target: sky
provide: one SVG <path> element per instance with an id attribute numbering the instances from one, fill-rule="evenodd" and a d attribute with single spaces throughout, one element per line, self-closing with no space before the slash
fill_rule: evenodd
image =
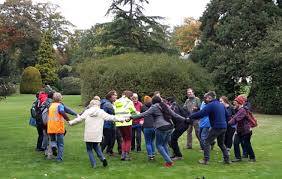
<path id="1" fill-rule="evenodd" d="M 60 6 L 59 10 L 62 14 L 68 20 L 75 25 L 77 29 L 87 29 L 96 24 L 106 22 L 111 20 L 111 17 L 104 17 L 107 9 L 112 1 L 110 0 L 31 0 L 36 3 L 39 2 L 50 2 L 56 4 Z M 207 3 L 211 0 L 149 0 L 149 5 L 146 5 L 144 15 L 152 15 L 165 17 L 167 19 L 163 22 L 171 27 L 183 24 L 184 17 L 190 17 L 199 18 L 205 10 Z M 5 0 L 0 0 L 1 4 Z"/>

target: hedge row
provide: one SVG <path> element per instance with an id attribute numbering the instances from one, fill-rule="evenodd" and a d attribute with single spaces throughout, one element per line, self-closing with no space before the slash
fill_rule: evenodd
<path id="1" fill-rule="evenodd" d="M 164 54 L 156 54 L 130 53 L 86 62 L 81 67 L 82 93 L 82 101 L 85 103 L 95 95 L 98 95 L 103 98 L 107 92 L 113 89 L 117 90 L 120 95 L 123 90 L 132 90 L 142 96 L 147 95 L 155 91 L 161 91 L 162 96 L 175 96 L 179 101 L 184 101 L 187 87 L 192 87 L 200 97 L 207 91 L 213 88 L 211 77 L 205 70 L 192 62 L 190 62 L 179 60 L 177 56 L 171 56 Z"/>

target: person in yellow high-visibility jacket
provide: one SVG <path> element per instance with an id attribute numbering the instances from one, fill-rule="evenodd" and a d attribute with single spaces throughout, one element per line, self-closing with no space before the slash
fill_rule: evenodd
<path id="1" fill-rule="evenodd" d="M 124 91 L 122 95 L 122 97 L 115 101 L 114 105 L 115 107 L 115 114 L 117 117 L 124 118 L 129 118 L 132 114 L 136 114 L 136 110 L 132 101 L 130 100 L 133 94 L 131 91 Z M 131 148 L 132 128 L 132 120 L 129 120 L 131 121 L 120 123 L 122 122 L 116 122 L 116 127 L 118 127 L 120 131 L 122 138 L 122 144 L 121 148 L 122 148 L 121 160 L 130 160 L 129 153 Z"/>

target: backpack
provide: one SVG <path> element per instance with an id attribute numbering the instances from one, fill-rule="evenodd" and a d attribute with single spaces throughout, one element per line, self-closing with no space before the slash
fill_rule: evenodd
<path id="1" fill-rule="evenodd" d="M 32 118 L 36 119 L 37 117 L 37 113 L 36 109 L 37 103 L 37 99 L 32 105 L 31 110 L 30 108 L 31 116 Z"/>
<path id="2" fill-rule="evenodd" d="M 247 109 L 245 109 L 246 111 L 248 122 L 251 128 L 257 127 L 258 123 L 257 125 L 257 120 L 253 115 L 251 111 Z"/>
<path id="3" fill-rule="evenodd" d="M 46 125 L 48 121 L 48 111 L 51 104 L 51 103 L 47 98 L 46 101 L 43 102 L 43 103 L 39 101 L 37 103 L 36 108 L 35 106 L 36 116 L 37 116 L 36 119 L 39 123 L 44 123 L 42 124 Z"/>

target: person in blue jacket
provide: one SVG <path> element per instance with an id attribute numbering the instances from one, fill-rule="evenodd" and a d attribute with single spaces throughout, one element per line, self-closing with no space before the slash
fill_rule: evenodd
<path id="1" fill-rule="evenodd" d="M 218 146 L 219 146 L 223 154 L 225 164 L 230 164 L 230 160 L 229 157 L 228 152 L 224 144 L 225 134 L 227 126 L 227 122 L 228 115 L 224 106 L 224 105 L 219 102 L 216 98 L 216 93 L 213 91 L 211 91 L 205 94 L 206 98 L 207 105 L 201 110 L 198 112 L 194 113 L 189 117 L 191 120 L 196 119 L 202 118 L 206 116 L 210 117 L 209 118 L 211 127 L 208 134 L 207 138 L 204 143 L 204 159 L 198 161 L 201 164 L 207 165 L 210 159 L 210 147 L 212 143 L 216 138 L 217 140 Z"/>
<path id="2" fill-rule="evenodd" d="M 106 148 L 106 153 L 113 157 L 114 154 L 113 149 L 115 142 L 116 134 L 116 130 L 114 122 L 110 121 L 105 121 L 104 123 L 103 136 L 103 140 L 101 144 L 102 153 Z M 102 109 L 107 113 L 111 115 L 115 115 L 113 103 L 116 101 L 117 97 L 117 93 L 115 90 L 111 90 L 113 91 L 108 92 L 105 99 L 103 99 L 99 102 L 101 102 L 101 109 Z"/>

